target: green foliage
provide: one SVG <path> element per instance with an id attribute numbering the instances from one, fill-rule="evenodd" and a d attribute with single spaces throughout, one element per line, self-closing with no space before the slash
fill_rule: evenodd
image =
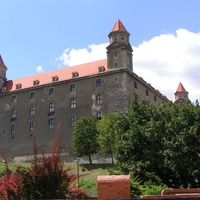
<path id="1" fill-rule="evenodd" d="M 151 179 L 158 177 L 161 181 L 169 187 L 173 187 L 177 188 L 182 187 L 186 188 L 189 187 L 200 187 L 200 161 L 199 157 L 200 149 L 200 108 L 198 103 L 194 104 L 189 103 L 175 104 L 171 102 L 156 106 L 156 107 L 145 101 L 138 102 L 134 101 L 131 106 L 129 111 L 120 116 L 116 125 L 116 129 L 117 133 L 116 138 L 116 144 L 115 156 L 122 172 L 128 174 L 131 172 L 135 174 L 143 184 Z M 149 178 L 149 174 L 154 174 L 154 177 Z"/>
<path id="2" fill-rule="evenodd" d="M 72 142 L 72 147 L 74 151 L 75 155 L 76 155 L 79 157 L 86 155 L 88 155 L 90 163 L 92 163 L 91 156 L 93 154 L 97 153 L 99 149 L 99 145 L 97 142 L 97 131 L 96 127 L 97 119 L 93 117 L 84 117 L 80 118 L 76 123 L 76 124 L 74 128 Z"/>
<path id="3" fill-rule="evenodd" d="M 114 113 L 110 113 L 102 117 L 102 119 L 97 122 L 97 130 L 99 134 L 98 135 L 97 139 L 100 146 L 101 151 L 104 153 L 108 153 L 110 154 L 112 159 L 112 163 L 114 164 L 113 155 L 113 153 L 115 149 L 115 125 L 118 118 L 118 114 Z"/>
<path id="4" fill-rule="evenodd" d="M 88 194 L 91 196 L 96 196 L 97 194 L 97 182 L 96 180 L 92 180 L 88 181 L 90 180 L 81 179 L 80 182 L 79 186 L 81 186 L 79 187 L 85 191 L 88 191 Z"/>
<path id="5" fill-rule="evenodd" d="M 167 186 L 163 185 L 150 185 L 146 186 L 143 190 L 143 195 L 160 195 L 162 191 L 168 188 Z"/>

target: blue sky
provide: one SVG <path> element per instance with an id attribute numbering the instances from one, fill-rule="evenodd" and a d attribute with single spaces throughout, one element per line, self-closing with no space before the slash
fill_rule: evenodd
<path id="1" fill-rule="evenodd" d="M 94 60 L 106 58 L 106 52 L 105 48 L 108 43 L 108 34 L 112 29 L 117 19 L 119 18 L 131 35 L 130 40 L 134 50 L 133 59 L 134 72 L 141 76 L 154 87 L 158 89 L 171 100 L 174 100 L 174 93 L 180 81 L 182 82 L 189 94 L 192 101 L 200 98 L 199 80 L 200 58 L 200 0 L 0 0 L 0 53 L 4 61 L 8 68 L 7 75 L 8 80 L 31 75 L 81 63 L 89 62 Z"/>

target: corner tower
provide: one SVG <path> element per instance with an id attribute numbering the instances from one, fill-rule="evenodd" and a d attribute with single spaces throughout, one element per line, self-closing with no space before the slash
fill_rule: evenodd
<path id="1" fill-rule="evenodd" d="M 107 47 L 107 61 L 108 71 L 110 70 L 114 70 L 124 68 L 128 69 L 132 71 L 133 71 L 132 60 L 132 53 L 133 51 L 131 46 L 129 42 L 129 38 L 130 34 L 129 33 L 125 28 L 121 21 L 119 20 L 118 19 L 109 35 L 108 34 L 110 44 Z"/>
<path id="2" fill-rule="evenodd" d="M 189 101 L 188 94 L 188 93 L 184 87 L 181 82 L 180 82 L 177 89 L 175 93 L 175 103 L 189 102 L 187 101 Z"/>
<path id="3" fill-rule="evenodd" d="M 6 75 L 7 68 L 3 61 L 2 57 L 1 56 L 0 54 L 0 90 L 2 88 L 6 80 L 7 80 Z"/>

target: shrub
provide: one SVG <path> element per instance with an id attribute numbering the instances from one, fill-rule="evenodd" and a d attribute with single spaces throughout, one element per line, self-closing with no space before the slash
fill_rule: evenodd
<path id="1" fill-rule="evenodd" d="M 89 198 L 89 196 L 83 191 L 79 189 L 75 188 L 75 184 L 76 176 L 72 174 L 68 175 L 71 168 L 64 169 L 64 165 L 60 159 L 62 136 L 58 137 L 58 133 L 56 130 L 54 137 L 52 148 L 52 152 L 50 156 L 45 156 L 43 151 L 41 160 L 38 159 L 37 152 L 37 148 L 35 136 L 33 134 L 34 152 L 34 156 L 30 167 L 18 167 L 15 173 L 11 173 L 8 168 L 8 163 L 5 155 L 2 150 L 6 168 L 4 176 L 0 178 L 0 196 L 5 200 L 11 200 L 18 199 L 23 200 L 30 199 L 63 199 L 67 198 L 76 199 L 79 197 Z"/>

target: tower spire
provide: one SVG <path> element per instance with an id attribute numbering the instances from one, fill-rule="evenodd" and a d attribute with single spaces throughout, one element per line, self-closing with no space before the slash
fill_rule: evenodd
<path id="1" fill-rule="evenodd" d="M 188 102 L 189 101 L 188 94 L 188 93 L 184 87 L 181 82 L 180 82 L 175 93 L 175 103 L 184 102 Z"/>
<path id="2" fill-rule="evenodd" d="M 2 88 L 6 80 L 7 80 L 6 75 L 7 68 L 3 61 L 1 54 L 0 55 L 0 90 Z"/>
<path id="3" fill-rule="evenodd" d="M 1 53 L 0 56 L 0 65 L 6 66 L 5 65 L 2 58 Z"/>

